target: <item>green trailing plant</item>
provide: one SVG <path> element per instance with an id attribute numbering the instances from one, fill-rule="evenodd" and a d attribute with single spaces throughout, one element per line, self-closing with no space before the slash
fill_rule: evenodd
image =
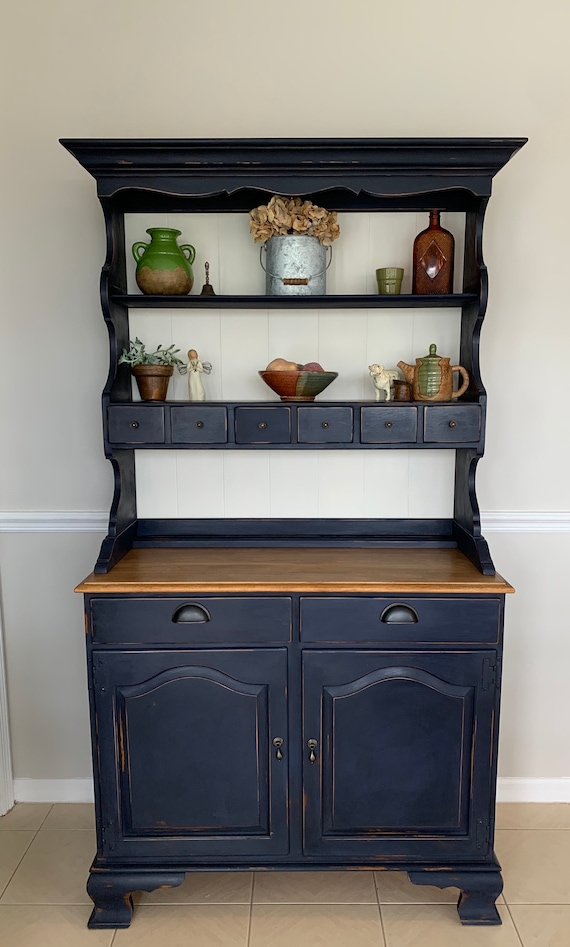
<path id="1" fill-rule="evenodd" d="M 166 348 L 159 344 L 157 348 L 154 352 L 150 353 L 146 351 L 145 345 L 137 336 L 134 342 L 129 340 L 129 349 L 123 349 L 122 353 L 118 361 L 119 364 L 128 364 L 131 368 L 141 365 L 163 365 L 172 366 L 185 364 L 176 356 L 180 349 L 175 348 L 173 344 Z"/>

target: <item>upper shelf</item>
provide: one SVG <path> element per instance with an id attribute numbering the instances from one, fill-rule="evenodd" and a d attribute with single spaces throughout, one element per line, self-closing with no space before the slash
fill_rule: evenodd
<path id="1" fill-rule="evenodd" d="M 171 295 L 113 294 L 111 300 L 126 307 L 151 309 L 164 308 L 259 309 L 383 309 L 406 308 L 460 308 L 467 303 L 477 301 L 478 295 L 470 292 L 461 294 L 419 295 L 406 294 L 394 295 L 305 295 L 293 296 L 241 295 L 189 296 Z"/>

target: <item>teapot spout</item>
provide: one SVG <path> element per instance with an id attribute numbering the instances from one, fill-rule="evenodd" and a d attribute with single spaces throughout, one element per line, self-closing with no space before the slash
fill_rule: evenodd
<path id="1" fill-rule="evenodd" d="M 397 366 L 402 372 L 406 381 L 411 384 L 413 383 L 414 370 L 414 366 L 411 365 L 402 361 L 397 362 Z"/>

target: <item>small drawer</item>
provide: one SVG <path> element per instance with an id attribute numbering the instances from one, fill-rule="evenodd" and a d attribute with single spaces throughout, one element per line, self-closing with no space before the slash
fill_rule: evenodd
<path id="1" fill-rule="evenodd" d="M 264 408 L 252 407 L 253 408 L 238 407 L 235 411 L 235 425 L 236 443 L 248 444 L 264 444 L 291 443 L 291 408 L 284 406 Z"/>
<path id="2" fill-rule="evenodd" d="M 93 641 L 97 644 L 156 644 L 162 646 L 166 644 L 245 644 L 288 643 L 291 639 L 291 598 L 249 597 L 190 597 L 183 598 L 118 597 L 114 598 L 95 597 L 90 600 L 90 618 Z"/>
<path id="3" fill-rule="evenodd" d="M 171 430 L 173 443 L 227 443 L 227 409 L 222 406 L 195 406 L 186 405 L 171 407 Z"/>
<path id="4" fill-rule="evenodd" d="M 473 404 L 446 404 L 424 406 L 424 442 L 446 443 L 479 442 L 481 435 L 481 410 L 479 405 Z"/>
<path id="5" fill-rule="evenodd" d="M 298 408 L 298 442 L 303 443 L 350 443 L 353 438 L 353 409 L 349 407 L 314 407 L 305 406 Z"/>
<path id="6" fill-rule="evenodd" d="M 331 597 L 301 598 L 301 640 L 305 642 L 368 644 L 387 642 L 393 643 L 456 644 L 478 643 L 497 644 L 500 632 L 501 610 L 499 599 L 473 599 L 369 597 Z"/>
<path id="7" fill-rule="evenodd" d="M 417 438 L 417 410 L 415 406 L 389 407 L 381 405 L 377 407 L 362 407 L 361 412 L 361 443 L 415 443 Z"/>
<path id="8" fill-rule="evenodd" d="M 131 405 L 109 405 L 108 410 L 108 435 L 110 443 L 143 444 L 162 444 L 165 440 L 165 432 L 164 409 L 163 405 L 133 404 Z"/>

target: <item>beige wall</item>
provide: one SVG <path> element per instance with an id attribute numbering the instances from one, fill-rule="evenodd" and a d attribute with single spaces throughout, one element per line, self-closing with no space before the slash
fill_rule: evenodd
<path id="1" fill-rule="evenodd" d="M 5 51 L 0 59 L 3 108 L 1 171 L 3 222 L 1 233 L 3 370 L 0 376 L 3 458 L 0 468 L 0 512 L 93 511 L 108 509 L 112 474 L 102 455 L 99 398 L 106 371 L 106 335 L 98 304 L 98 270 L 104 254 L 104 233 L 93 181 L 57 143 L 59 137 L 529 136 L 529 143 L 496 178 L 486 224 L 485 255 L 490 274 L 490 301 L 482 341 L 482 368 L 490 399 L 487 452 L 479 468 L 479 497 L 483 511 L 568 513 L 568 429 L 564 387 L 570 343 L 570 323 L 563 288 L 567 270 L 569 199 L 566 183 L 569 148 L 567 39 L 570 25 L 570 6 L 557 0 L 545 0 L 539 11 L 531 0 L 432 0 L 381 4 L 366 0 L 291 0 L 286 4 L 257 0 L 214 0 L 201 4 L 181 0 L 21 0 L 4 16 Z M 71 588 L 91 568 L 99 539 L 96 533 L 4 533 L 0 560 L 15 774 L 17 778 L 64 779 L 90 774 L 80 603 Z M 502 533 L 488 534 L 498 569 L 518 587 L 508 606 L 501 773 L 513 777 L 570 777 L 570 698 L 561 678 L 570 658 L 565 566 L 570 557 L 570 534 Z"/>

